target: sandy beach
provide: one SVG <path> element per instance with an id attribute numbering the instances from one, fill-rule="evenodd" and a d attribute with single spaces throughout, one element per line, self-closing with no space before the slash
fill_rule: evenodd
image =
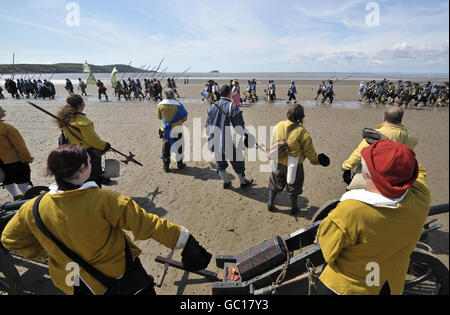
<path id="1" fill-rule="evenodd" d="M 163 172 L 161 158 L 161 142 L 157 131 L 161 123 L 157 117 L 156 104 L 151 102 L 98 102 L 96 87 L 89 86 L 85 112 L 94 123 L 97 133 L 117 150 L 127 153 L 131 151 L 144 166 L 121 164 L 121 176 L 116 185 L 104 188 L 130 196 L 149 212 L 186 227 L 206 249 L 214 255 L 235 255 L 276 236 L 285 236 L 308 225 L 316 211 L 328 201 L 339 198 L 345 191 L 340 167 L 360 142 L 362 129 L 381 124 L 385 107 L 360 103 L 357 96 L 359 81 L 342 81 L 335 84 L 336 104 L 330 105 L 313 102 L 319 81 L 314 80 L 297 81 L 298 99 L 305 104 L 306 117 L 304 125 L 311 135 L 317 152 L 327 154 L 332 162 L 331 167 L 325 168 L 305 162 L 305 175 L 304 192 L 299 201 L 301 212 L 294 218 L 289 212 L 289 196 L 284 193 L 277 197 L 278 212 L 270 213 L 266 208 L 268 193 L 267 185 L 270 173 L 261 172 L 261 165 L 267 165 L 266 161 L 246 161 L 247 175 L 255 179 L 254 187 L 247 190 L 240 190 L 238 177 L 229 169 L 233 177 L 233 190 L 223 190 L 220 178 L 216 173 L 213 162 L 205 161 L 191 161 L 185 170 L 175 170 L 176 164 L 172 163 L 173 172 L 167 174 Z M 418 161 L 427 169 L 429 186 L 432 192 L 432 206 L 449 202 L 449 108 L 428 108 L 417 110 L 410 108 L 405 112 L 404 125 L 420 140 L 416 150 Z M 60 131 L 50 117 L 28 105 L 24 99 L 14 100 L 8 95 L 0 104 L 7 111 L 5 121 L 13 125 L 21 132 L 35 160 L 31 166 L 33 185 L 46 186 L 52 183 L 52 179 L 44 176 L 46 159 L 50 151 L 56 147 Z M 290 79 L 277 81 L 277 95 L 280 101 L 270 104 L 262 100 L 257 104 L 242 106 L 245 121 L 248 126 L 269 128 L 285 118 L 287 109 L 286 96 Z M 191 79 L 190 85 L 184 85 L 182 80 L 177 81 L 180 100 L 189 112 L 189 118 L 185 125 L 191 132 L 189 150 L 194 157 L 195 129 L 197 125 L 204 126 L 208 104 L 201 101 L 200 93 L 204 86 L 204 80 Z M 210 295 L 212 285 L 201 277 L 171 268 L 166 277 L 163 287 L 156 290 L 159 295 Z M 22 274 L 24 290 L 33 294 L 60 294 L 59 290 L 53 287 L 44 266 L 32 262 L 16 260 Z M 148 272 L 158 283 L 164 266 L 155 262 L 157 256 L 167 256 L 170 250 L 152 240 L 136 242 L 142 250 L 141 261 Z M 436 216 L 443 228 L 430 234 L 430 243 L 436 254 L 449 267 L 449 231 L 448 214 Z M 57 100 L 34 100 L 36 104 L 53 113 L 63 106 L 67 94 L 62 85 L 57 85 Z M 0 190 L 0 204 L 11 200 L 6 190 Z M 266 82 L 259 80 L 257 94 L 262 99 Z M 218 271 L 213 257 L 208 269 L 214 272 Z M 121 159 L 113 153 L 108 153 L 106 159 Z M 181 252 L 176 252 L 173 259 L 180 260 Z M 241 90 L 245 89 L 246 81 L 241 81 Z M 108 85 L 108 95 L 112 95 L 113 89 Z M 227 82 L 222 79 L 218 79 L 219 85 Z M 202 148 L 207 139 L 201 138 Z"/>

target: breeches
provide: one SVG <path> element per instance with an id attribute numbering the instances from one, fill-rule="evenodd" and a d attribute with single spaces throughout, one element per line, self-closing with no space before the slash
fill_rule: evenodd
<path id="1" fill-rule="evenodd" d="M 281 164 L 277 164 L 277 169 L 273 171 L 269 180 L 269 184 L 268 188 L 274 192 L 279 193 L 286 189 L 286 192 L 290 195 L 301 195 L 303 192 L 304 175 L 304 171 L 303 164 L 299 164 L 297 170 L 295 182 L 291 185 L 287 184 L 287 174 L 288 170 L 287 166 Z"/>
<path id="2" fill-rule="evenodd" d="M 179 133 L 176 138 L 171 138 L 175 140 L 174 146 L 178 144 L 178 150 L 176 150 L 177 156 L 177 162 L 181 161 L 184 157 L 183 158 L 184 147 L 184 143 L 183 134 Z M 162 154 L 164 163 L 170 163 L 171 153 L 172 147 L 171 149 L 170 141 L 167 139 L 163 139 L 162 150 Z"/>
<path id="3" fill-rule="evenodd" d="M 17 162 L 9 164 L 4 164 L 0 159 L 0 168 L 2 168 L 5 173 L 5 178 L 3 182 L 4 185 L 16 184 L 20 184 L 31 183 L 31 171 L 30 167 L 28 163 Z"/>

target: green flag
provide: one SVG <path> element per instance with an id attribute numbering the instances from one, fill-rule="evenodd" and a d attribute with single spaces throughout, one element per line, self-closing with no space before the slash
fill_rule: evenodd
<path id="1" fill-rule="evenodd" d="M 86 61 L 82 68 L 83 72 L 85 73 L 89 73 L 89 76 L 86 82 L 86 85 L 90 85 L 89 84 L 93 85 L 97 85 L 97 82 L 87 62 Z"/>
<path id="2" fill-rule="evenodd" d="M 86 73 L 91 73 L 91 70 L 88 64 L 87 63 L 86 61 L 85 63 L 82 67 L 83 72 Z"/>
<path id="3" fill-rule="evenodd" d="M 111 83 L 113 88 L 116 88 L 117 84 L 116 74 L 118 71 L 116 67 L 115 66 L 111 74 Z"/>
<path id="4" fill-rule="evenodd" d="M 93 85 L 97 85 L 97 81 L 94 76 L 92 72 L 89 75 L 89 76 L 86 82 L 87 85 L 91 84 Z"/>

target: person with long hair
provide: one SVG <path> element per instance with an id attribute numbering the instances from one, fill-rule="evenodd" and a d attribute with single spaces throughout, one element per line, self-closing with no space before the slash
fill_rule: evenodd
<path id="1" fill-rule="evenodd" d="M 89 181 L 91 166 L 89 154 L 82 146 L 72 145 L 63 145 L 53 150 L 49 155 L 47 161 L 47 175 L 54 176 L 55 183 L 51 185 L 49 193 L 33 199 L 24 204 L 6 226 L 1 236 L 1 241 L 5 248 L 28 259 L 48 260 L 50 276 L 54 285 L 68 295 L 101 295 L 110 293 L 111 287 L 106 287 L 89 268 L 82 266 L 74 275 L 73 258 L 68 257 L 61 244 L 80 257 L 86 263 L 107 277 L 119 281 L 125 278 L 131 267 L 140 276 L 127 283 L 132 285 L 139 279 L 144 279 L 145 287 L 139 294 L 155 294 L 153 280 L 147 274 L 138 257 L 142 252 L 131 240 L 126 231 L 132 232 L 135 238 L 141 240 L 152 239 L 173 250 L 183 250 L 181 254 L 184 268 L 188 271 L 204 270 L 208 265 L 212 256 L 200 245 L 186 228 L 168 221 L 146 211 L 131 198 L 118 193 L 101 189 L 93 182 Z M 49 231 L 45 235 L 42 231 L 42 224 Z M 35 220 L 38 213 L 41 221 Z"/>
<path id="2" fill-rule="evenodd" d="M 91 160 L 92 170 L 90 180 L 95 181 L 100 186 L 109 182 L 109 179 L 104 178 L 102 174 L 101 157 L 110 150 L 111 146 L 110 144 L 99 137 L 95 131 L 93 122 L 87 118 L 86 114 L 83 112 L 86 106 L 83 97 L 79 95 L 74 94 L 67 97 L 67 105 L 60 109 L 57 116 L 60 120 L 56 121 L 60 129 L 62 129 L 70 145 L 71 144 L 82 145 L 88 152 Z"/>

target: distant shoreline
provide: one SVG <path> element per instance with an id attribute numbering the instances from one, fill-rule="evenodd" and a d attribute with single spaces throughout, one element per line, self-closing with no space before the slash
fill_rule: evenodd
<path id="1" fill-rule="evenodd" d="M 180 78 L 188 77 L 192 78 L 201 77 L 235 77 L 240 78 L 281 76 L 284 77 L 302 78 L 303 77 L 311 78 L 326 77 L 328 78 L 332 76 L 343 77 L 351 75 L 355 78 L 365 77 L 372 78 L 396 77 L 403 78 L 431 78 L 435 77 L 444 80 L 449 78 L 449 73 L 410 73 L 394 72 L 390 73 L 378 72 L 290 72 L 266 72 L 262 71 L 248 72 L 226 72 L 213 71 L 209 72 L 191 72 L 184 75 Z M 0 64 L 0 76 L 15 75 L 48 74 L 81 74 L 83 63 L 58 63 L 56 64 Z M 118 71 L 117 75 L 125 73 L 154 73 L 151 71 L 145 71 L 139 68 L 122 64 L 112 65 L 105 65 L 101 66 L 88 64 L 94 74 L 102 75 L 111 73 L 115 66 Z M 172 72 L 168 72 L 168 76 L 174 76 L 180 73 Z"/>

